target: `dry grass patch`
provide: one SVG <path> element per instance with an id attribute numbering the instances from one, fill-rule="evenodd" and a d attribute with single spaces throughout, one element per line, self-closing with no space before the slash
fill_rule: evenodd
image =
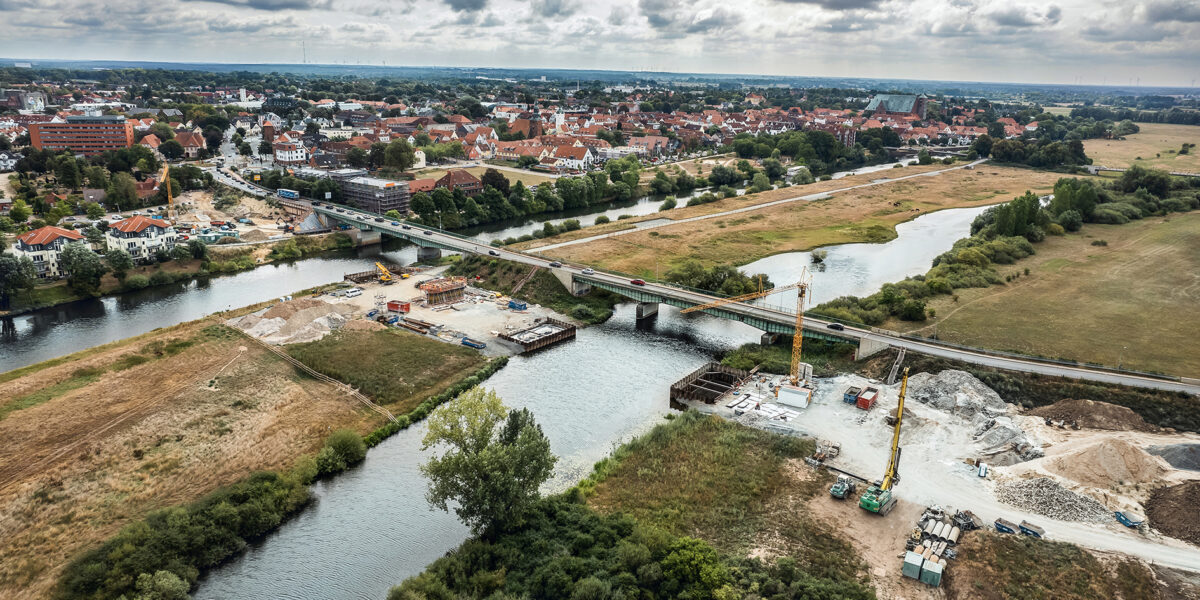
<path id="1" fill-rule="evenodd" d="M 32 370 L 0 386 L 0 398 L 11 403 L 13 390 L 32 392 L 53 388 L 56 376 L 84 370 L 98 379 L 77 389 L 63 390 L 41 404 L 10 412 L 0 426 L 0 598 L 33 598 L 45 596 L 65 563 L 78 552 L 105 539 L 151 510 L 190 501 L 220 486 L 238 481 L 254 470 L 287 468 L 299 455 L 314 451 L 332 428 L 349 427 L 365 433 L 381 421 L 331 386 L 302 376 L 281 359 L 221 326 L 204 329 L 204 321 L 142 336 L 137 344 L 120 345 L 45 368 Z M 156 356 L 154 351 L 180 339 L 194 341 L 177 352 Z"/>
<path id="2" fill-rule="evenodd" d="M 1094 164 L 1117 168 L 1129 167 L 1135 164 L 1177 172 L 1200 173 L 1200 150 L 1194 148 L 1186 155 L 1177 154 L 1183 143 L 1200 144 L 1200 126 L 1153 123 L 1136 123 L 1140 129 L 1139 133 L 1126 136 L 1125 140 L 1093 139 L 1084 141 L 1086 154 L 1093 159 Z"/>
<path id="3" fill-rule="evenodd" d="M 559 259 L 598 266 L 621 272 L 651 277 L 690 258 L 709 266 L 719 264 L 740 265 L 780 252 L 802 251 L 825 245 L 854 242 L 883 242 L 894 238 L 896 224 L 939 209 L 984 205 L 1005 201 L 1026 191 L 1047 192 L 1062 174 L 985 165 L 973 170 L 960 169 L 941 174 L 846 191 L 821 200 L 782 204 L 748 212 L 656 228 L 555 249 L 547 253 Z M 812 186 L 786 188 L 758 195 L 811 193 Z M 720 202 L 694 208 L 709 214 L 737 206 L 712 208 Z"/>

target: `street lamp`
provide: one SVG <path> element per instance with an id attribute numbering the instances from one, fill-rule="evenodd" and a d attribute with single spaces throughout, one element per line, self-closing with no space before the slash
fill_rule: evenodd
<path id="1" fill-rule="evenodd" d="M 1126 349 L 1127 349 L 1127 346 L 1122 346 L 1122 351 L 1119 353 L 1118 366 L 1117 368 L 1121 370 L 1123 362 L 1123 354 Z"/>

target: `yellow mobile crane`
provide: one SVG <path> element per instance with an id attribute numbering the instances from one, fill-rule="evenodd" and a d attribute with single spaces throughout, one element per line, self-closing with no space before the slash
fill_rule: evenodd
<path id="1" fill-rule="evenodd" d="M 376 262 L 375 264 L 379 272 L 379 282 L 384 285 L 390 285 L 394 283 L 393 277 L 389 270 L 380 262 Z"/>
<path id="2" fill-rule="evenodd" d="M 905 367 L 897 409 L 889 461 L 882 480 L 874 482 L 860 498 L 859 506 L 867 511 L 886 516 L 895 506 L 897 499 L 893 496 L 892 489 L 899 480 L 898 465 L 901 453 L 899 442 L 904 408 L 904 403 L 909 369 Z"/>
<path id="3" fill-rule="evenodd" d="M 717 300 L 706 304 L 690 307 L 680 312 L 684 314 L 710 309 L 764 297 L 775 293 L 792 289 L 798 289 L 798 294 L 796 309 L 796 317 L 793 341 L 793 349 L 789 372 L 790 382 L 793 387 L 799 387 L 802 377 L 799 368 L 801 362 L 803 313 L 807 292 L 811 286 L 811 276 L 805 266 L 802 272 L 800 280 L 795 283 L 769 289 Z"/>

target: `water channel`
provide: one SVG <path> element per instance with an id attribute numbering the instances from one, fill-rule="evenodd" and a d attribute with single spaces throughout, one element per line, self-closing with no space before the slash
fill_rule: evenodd
<path id="1" fill-rule="evenodd" d="M 419 473 L 421 427 L 415 427 L 390 438 L 370 452 L 363 466 L 313 487 L 316 502 L 261 543 L 203 578 L 194 596 L 199 599 L 248 598 L 382 598 L 389 589 L 465 539 L 466 531 L 452 515 L 430 510 L 423 498 L 425 484 Z M 668 385 L 721 351 L 759 340 L 758 329 L 702 315 L 684 317 L 665 305 L 654 322 L 635 324 L 632 304 L 625 304 L 605 324 L 581 330 L 575 341 L 528 356 L 517 357 L 487 382 L 513 407 L 531 408 L 560 459 L 550 490 L 562 489 L 576 481 L 615 446 L 659 422 L 668 409 Z M 308 259 L 188 284 L 158 287 L 120 296 L 74 303 L 9 319 L 0 342 L 0 365 L 7 370 L 203 316 L 218 311 L 262 301 L 341 278 L 344 273 L 369 269 L 379 248 L 353 254 Z M 815 272 L 814 295 L 817 302 L 847 294 L 870 294 L 884 283 L 926 271 L 932 259 L 965 234 L 982 207 L 940 211 L 898 226 L 899 238 L 885 244 L 851 244 L 829 247 L 823 272 Z M 764 258 L 743 268 L 748 272 L 765 272 L 777 283 L 790 283 L 810 261 L 810 253 L 792 253 Z M 415 260 L 415 248 L 388 245 L 382 251 L 390 262 L 408 263 Z M 787 306 L 789 301 L 782 293 L 772 302 Z"/>

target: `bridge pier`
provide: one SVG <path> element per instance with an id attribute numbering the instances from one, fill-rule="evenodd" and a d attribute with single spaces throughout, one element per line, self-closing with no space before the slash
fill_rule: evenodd
<path id="1" fill-rule="evenodd" d="M 860 338 L 858 347 L 855 354 L 855 361 L 860 360 L 871 356 L 889 348 L 891 346 L 886 342 L 873 340 L 865 338 Z"/>
<path id="2" fill-rule="evenodd" d="M 417 251 L 417 257 L 419 262 L 430 262 L 438 260 L 442 257 L 442 252 L 440 248 L 432 247 L 418 246 Z"/>
<path id="3" fill-rule="evenodd" d="M 654 317 L 658 314 L 659 304 L 651 302 L 639 302 L 636 307 L 635 317 L 638 321 Z"/>

